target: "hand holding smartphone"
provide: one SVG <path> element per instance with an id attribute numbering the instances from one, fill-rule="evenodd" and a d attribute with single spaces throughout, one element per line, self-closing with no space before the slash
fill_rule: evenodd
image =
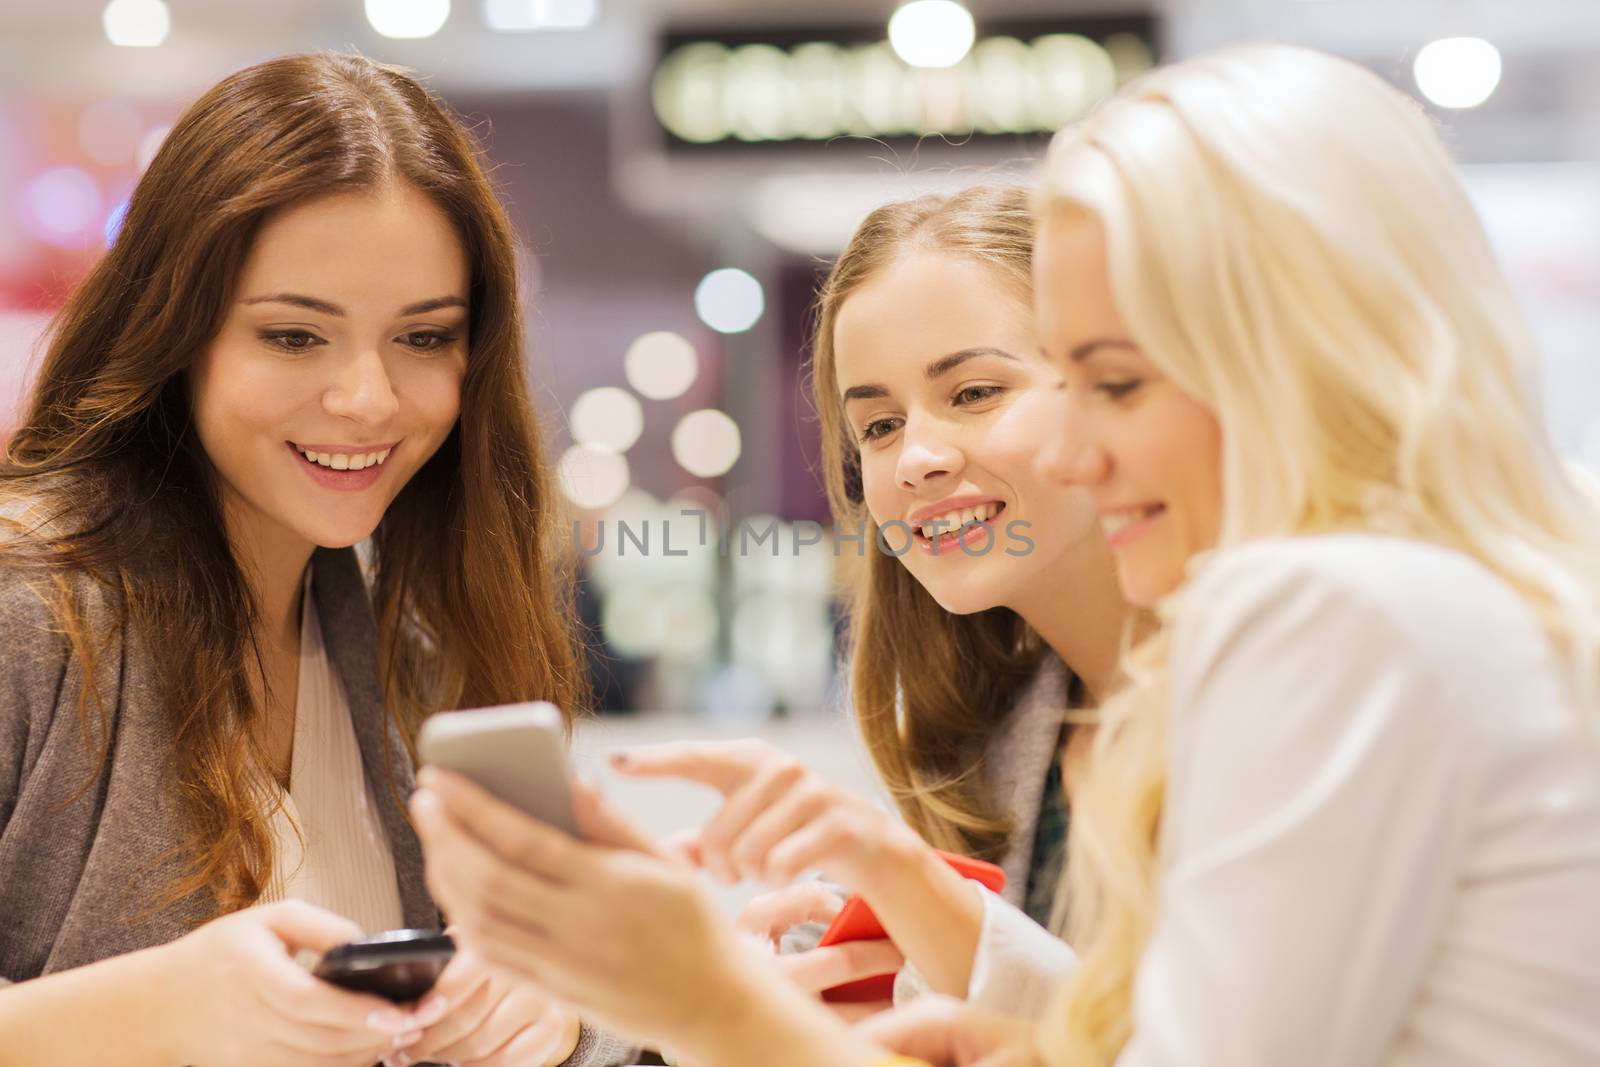
<path id="1" fill-rule="evenodd" d="M 568 766 L 565 721 L 558 709 L 545 701 L 488 708 L 438 713 L 425 720 L 416 743 L 421 762 L 464 775 L 496 797 L 536 819 L 574 836 L 579 836 L 571 805 L 571 778 Z"/>
<path id="2" fill-rule="evenodd" d="M 329 950 L 313 970 L 314 976 L 350 990 L 378 994 L 398 1004 L 418 1000 L 430 990 L 454 954 L 453 940 L 441 930 L 400 929 L 345 943 Z"/>

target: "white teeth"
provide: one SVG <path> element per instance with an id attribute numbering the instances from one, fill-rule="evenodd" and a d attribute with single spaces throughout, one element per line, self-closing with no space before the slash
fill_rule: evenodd
<path id="1" fill-rule="evenodd" d="M 1000 508 L 999 504 L 984 504 L 974 507 L 959 509 L 923 520 L 919 524 L 920 532 L 931 540 L 940 536 L 951 535 L 975 522 L 986 522 L 999 513 Z"/>
<path id="2" fill-rule="evenodd" d="M 295 449 L 309 461 L 330 469 L 357 471 L 376 465 L 382 464 L 388 457 L 392 449 L 386 449 L 381 452 L 348 454 L 344 453 L 333 454 L 312 452 L 295 444 Z"/>

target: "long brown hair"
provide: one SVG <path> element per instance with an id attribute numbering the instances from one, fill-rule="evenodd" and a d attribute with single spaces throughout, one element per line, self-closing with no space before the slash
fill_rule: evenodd
<path id="1" fill-rule="evenodd" d="M 852 585 L 849 642 L 853 705 L 863 738 L 880 775 L 909 823 L 927 840 L 941 848 L 996 859 L 1010 842 L 1011 816 L 991 805 L 983 772 L 982 749 L 1039 665 L 1043 644 L 1019 615 L 1003 607 L 964 616 L 946 612 L 898 559 L 875 549 L 878 530 L 863 502 L 858 444 L 850 429 L 837 388 L 833 336 L 839 310 L 850 296 L 901 255 L 939 253 L 969 258 L 994 270 L 996 279 L 1026 297 L 1031 291 L 1031 263 L 1035 226 L 1026 188 L 985 184 L 948 196 L 931 195 L 879 207 L 863 221 L 821 285 L 812 342 L 812 388 L 821 426 L 821 454 L 826 487 L 836 521 L 848 531 L 865 530 L 866 560 Z"/>
<path id="2" fill-rule="evenodd" d="M 192 430 L 187 371 L 220 329 L 253 238 L 269 214 L 327 194 L 372 190 L 402 180 L 428 195 L 455 224 L 471 266 L 469 346 L 458 422 L 440 448 L 400 492 L 372 537 L 371 579 L 387 710 L 408 745 L 421 718 L 435 710 L 544 698 L 572 713 L 584 700 L 570 611 L 568 555 L 555 550 L 560 522 L 526 389 L 513 231 L 484 172 L 479 145 L 457 117 L 407 73 L 356 56 L 326 53 L 283 57 L 237 72 L 206 92 L 177 122 L 137 186 L 115 243 L 59 313 L 26 417 L 0 468 L 0 492 L 42 517 L 5 545 L 6 558 L 61 592 L 70 573 L 88 573 L 118 607 L 122 625 L 162 655 L 161 690 L 171 727 L 171 769 L 188 825 L 180 853 L 188 867 L 172 888 L 172 900 L 209 892 L 218 914 L 256 901 L 271 871 L 272 842 L 265 823 L 260 718 L 245 665 L 256 662 L 256 608 L 224 530 L 216 474 Z M 87 672 L 95 652 L 80 605 L 54 595 L 59 621 Z M 84 706 L 86 733 L 105 739 L 103 710 Z"/>

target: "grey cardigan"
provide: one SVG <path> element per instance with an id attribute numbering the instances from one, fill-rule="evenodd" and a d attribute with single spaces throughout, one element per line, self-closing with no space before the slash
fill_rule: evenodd
<path id="1" fill-rule="evenodd" d="M 139 634 L 118 630 L 113 595 L 85 575 L 77 583 L 90 631 L 105 638 L 92 678 L 105 708 L 109 738 L 105 769 L 96 779 L 78 708 L 85 678 L 48 606 L 26 579 L 0 566 L 0 956 L 0 984 L 20 981 L 171 941 L 208 916 L 208 901 L 199 893 L 152 913 L 150 904 L 183 862 L 165 854 L 183 840 L 176 797 L 167 772 L 167 721 L 159 704 L 158 661 Z M 440 917 L 425 888 L 420 847 L 400 803 L 413 787 L 412 767 L 397 732 L 386 720 L 379 678 L 375 621 L 353 550 L 319 550 L 314 557 L 314 598 L 331 662 L 343 682 L 362 759 L 393 856 L 406 925 L 436 927 Z"/>
<path id="2" fill-rule="evenodd" d="M 150 914 L 151 900 L 181 866 L 181 859 L 162 856 L 182 840 L 175 793 L 166 772 L 167 729 L 156 684 L 161 663 L 138 634 L 118 630 L 111 595 L 86 575 L 77 584 L 89 628 L 106 639 L 93 667 L 110 734 L 105 768 L 86 791 L 94 770 L 80 725 L 79 699 L 86 681 L 51 611 L 31 585 L 13 570 L 0 565 L 0 987 L 175 940 L 208 916 L 207 901 L 198 894 Z M 354 551 L 320 549 L 313 555 L 313 596 L 331 664 L 342 680 L 366 775 L 393 855 L 404 921 L 410 927 L 437 927 L 440 916 L 426 889 L 421 848 L 402 806 L 414 787 L 413 768 L 400 736 L 385 714 L 377 655 L 377 633 L 371 603 Z M 627 1045 L 585 1026 L 566 1067 L 592 1067 L 619 1059 Z"/>

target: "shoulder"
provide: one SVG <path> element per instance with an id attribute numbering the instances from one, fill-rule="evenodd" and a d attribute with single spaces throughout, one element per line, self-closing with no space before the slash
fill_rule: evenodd
<path id="1" fill-rule="evenodd" d="M 1182 701 L 1223 675 L 1232 685 L 1308 700 L 1317 693 L 1339 692 L 1347 700 L 1384 687 L 1410 694 L 1410 707 L 1448 708 L 1455 727 L 1471 708 L 1481 708 L 1492 721 L 1497 699 L 1561 704 L 1554 652 L 1531 606 L 1504 581 L 1467 555 L 1420 541 L 1364 534 L 1338 534 L 1264 540 L 1221 551 L 1201 564 L 1177 601 L 1171 658 L 1174 697 Z M 1430 717 L 1414 714 L 1411 721 L 1422 727 Z"/>
<path id="2" fill-rule="evenodd" d="M 1517 634 L 1525 637 L 1538 629 L 1531 607 L 1502 579 L 1464 553 L 1416 540 L 1365 534 L 1332 534 L 1263 540 L 1218 552 L 1201 564 L 1181 595 L 1176 619 L 1180 633 L 1224 629 L 1266 616 L 1290 626 L 1314 609 L 1323 623 L 1354 619 L 1388 633 L 1405 633 L 1415 642 L 1471 636 L 1480 642 Z"/>

